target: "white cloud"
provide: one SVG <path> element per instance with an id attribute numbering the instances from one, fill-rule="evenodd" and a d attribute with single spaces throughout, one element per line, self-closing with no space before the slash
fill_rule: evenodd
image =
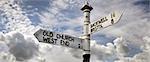
<path id="1" fill-rule="evenodd" d="M 24 60 L 22 61 L 16 61 L 19 62 L 31 62 L 29 61 L 36 62 L 40 61 L 53 62 L 59 62 L 63 61 L 68 62 L 81 62 L 82 60 L 82 55 L 83 51 L 81 50 L 73 49 L 59 46 L 55 46 L 48 44 L 43 43 L 39 43 L 33 36 L 29 36 L 29 37 L 23 34 L 16 32 L 9 32 L 11 33 L 1 34 L 1 40 L 3 37 L 3 41 L 1 41 L 1 44 L 0 49 L 2 50 L 1 52 L 1 56 L 0 57 L 4 57 L 4 56 L 8 57 L 7 60 L 6 59 L 2 59 L 2 61 L 6 61 L 11 60 L 9 61 L 13 60 L 14 61 L 16 57 L 16 60 Z M 141 47 L 143 47 L 142 50 L 142 52 L 136 54 L 132 57 L 126 57 L 127 54 L 125 54 L 132 51 L 128 50 L 126 45 L 127 43 L 124 38 L 120 37 L 113 41 L 114 43 L 115 44 L 109 43 L 107 43 L 106 47 L 105 45 L 97 44 L 96 41 L 91 41 L 91 52 L 92 56 L 91 57 L 91 61 L 96 62 L 102 62 L 107 61 L 114 62 L 116 61 L 121 62 L 125 62 L 129 61 L 130 62 L 139 62 L 137 61 L 142 62 L 140 61 L 145 62 L 149 61 L 148 57 L 149 58 L 150 57 L 149 54 L 150 49 L 148 49 L 150 46 L 148 40 L 149 42 L 149 37 L 147 36 L 143 38 L 143 41 L 145 41 L 145 45 L 144 43 L 143 46 L 138 45 Z M 2 51 L 6 54 L 7 55 L 2 55 L 3 54 Z M 8 51 L 6 52 L 3 51 Z M 146 49 L 144 49 L 145 47 Z"/>
<path id="2" fill-rule="evenodd" d="M 0 55 L 0 62 L 15 62 L 16 60 L 14 56 L 12 54 L 1 52 Z"/>
<path id="3" fill-rule="evenodd" d="M 95 0 L 94 5 L 93 3 L 94 10 L 90 13 L 92 13 L 91 20 L 95 20 L 96 19 L 100 16 L 102 17 L 107 14 L 114 10 L 119 10 L 126 9 L 126 10 L 122 19 L 120 22 L 112 27 L 106 29 L 99 32 L 105 33 L 107 35 L 114 35 L 115 37 L 119 36 L 123 36 L 120 38 L 118 38 L 113 41 L 113 43 L 107 43 L 106 46 L 104 45 L 99 44 L 95 41 L 91 41 L 91 46 L 92 52 L 91 50 L 92 55 L 91 60 L 93 62 L 148 62 L 150 57 L 150 36 L 150 31 L 149 29 L 150 25 L 146 13 L 136 5 L 133 5 L 133 3 L 138 1 L 140 0 L 114 0 L 112 1 L 108 0 L 104 1 L 100 0 Z M 18 10 L 12 9 L 11 8 L 8 4 L 4 4 L 5 0 L 1 0 L 0 3 L 0 11 L 5 11 L 4 16 L 5 14 L 8 18 L 8 22 L 6 25 L 7 30 L 11 32 L 8 33 L 0 33 L 0 62 L 11 62 L 17 60 L 23 60 L 21 61 L 16 61 L 19 62 L 37 62 L 41 61 L 52 62 L 82 62 L 82 55 L 83 51 L 74 49 L 70 49 L 65 47 L 58 46 L 54 46 L 47 44 L 39 43 L 32 34 L 38 29 L 39 29 L 39 26 L 36 27 L 30 24 L 32 23 L 30 20 L 27 16 L 20 14 L 23 12 L 20 7 L 16 5 Z M 82 5 L 78 5 L 81 1 L 58 0 L 57 0 L 52 2 L 52 8 L 47 8 L 49 12 L 36 13 L 37 14 L 39 15 L 42 21 L 42 23 L 40 26 L 42 29 L 41 25 L 47 25 L 52 24 L 50 25 L 52 28 L 56 25 L 62 24 L 73 27 L 72 29 L 78 25 L 82 26 L 83 22 L 80 16 L 74 19 L 71 19 L 63 16 L 66 14 L 62 14 L 61 11 L 70 8 L 69 5 L 72 3 L 79 7 Z M 132 56 L 134 57 L 128 57 L 128 53 L 133 52 L 128 48 L 130 48 L 127 44 L 139 46 L 142 51 Z M 73 30 L 66 29 L 64 32 L 72 35 L 76 35 L 80 34 Z M 64 18 L 67 20 L 71 20 L 73 21 L 69 21 L 61 22 L 55 18 Z M 48 25 L 47 29 L 48 28 L 52 29 Z M 14 17 L 14 19 L 11 18 Z"/>
<path id="4" fill-rule="evenodd" d="M 21 7 L 17 4 L 13 4 L 15 3 L 8 1 L 10 0 L 1 0 L 0 3 L 1 1 L 0 5 L 1 9 L 0 7 L 0 11 L 2 11 L 2 17 L 7 20 L 1 20 L 5 23 L 2 25 L 4 25 L 7 32 L 14 31 L 22 32 L 23 33 L 27 33 L 28 31 L 28 34 L 33 34 L 34 31 L 32 31 L 38 29 L 32 25 L 30 24 L 32 23 L 28 17 L 24 15 L 23 16 L 24 11 L 22 11 Z"/>
<path id="5" fill-rule="evenodd" d="M 129 50 L 129 48 L 125 42 L 127 42 L 121 37 L 116 39 L 115 38 L 114 43 L 116 47 L 117 54 L 120 56 L 126 56 L 128 54 Z"/>

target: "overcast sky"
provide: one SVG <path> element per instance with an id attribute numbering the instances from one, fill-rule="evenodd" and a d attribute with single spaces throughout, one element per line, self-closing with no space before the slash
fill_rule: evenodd
<path id="1" fill-rule="evenodd" d="M 76 37 L 78 37 L 82 36 L 83 30 L 83 12 L 79 9 L 81 9 L 85 1 L 86 0 L 31 0 L 0 0 L 0 62 L 14 62 L 12 61 L 20 62 L 51 62 L 82 62 L 82 55 L 83 51 L 78 49 L 75 49 L 59 46 L 50 45 L 50 44 L 41 43 L 35 38 L 33 34 L 39 29 L 45 29 L 50 31 L 59 32 Z M 91 12 L 91 23 L 92 23 L 103 17 L 107 16 L 114 11 L 124 11 L 123 15 L 119 22 L 116 24 L 106 28 L 102 29 L 101 29 L 97 32 L 93 33 L 91 37 L 91 62 L 146 62 L 150 61 L 150 26 L 150 1 L 148 0 L 88 0 L 90 5 L 94 8 Z"/>

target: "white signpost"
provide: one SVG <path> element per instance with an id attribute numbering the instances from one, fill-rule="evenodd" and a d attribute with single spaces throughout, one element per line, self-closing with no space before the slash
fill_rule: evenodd
<path id="1" fill-rule="evenodd" d="M 114 24 L 118 22 L 122 15 L 123 14 L 121 14 L 114 12 L 107 17 L 102 18 L 95 22 L 96 23 L 90 24 L 90 12 L 93 8 L 88 4 L 88 2 L 80 9 L 83 11 L 84 15 L 84 22 L 83 33 L 84 31 L 83 35 L 83 39 L 74 37 L 67 35 L 59 33 L 57 33 L 53 32 L 40 29 L 41 30 L 39 30 L 35 33 L 34 34 L 36 38 L 37 38 L 39 42 L 47 43 L 55 45 L 59 45 L 69 47 L 78 49 L 82 49 L 84 51 L 83 58 L 83 62 L 90 62 L 90 49 L 91 51 L 90 46 L 90 35 L 95 32 L 97 32 L 100 28 L 104 28 Z"/>
<path id="2" fill-rule="evenodd" d="M 114 24 L 118 22 L 120 19 L 122 15 L 123 14 L 116 12 L 111 13 L 109 16 L 108 16 L 100 19 L 94 23 L 90 25 L 92 26 L 90 27 L 91 29 L 91 33 L 97 32 L 100 28 L 105 28 Z"/>
<path id="3" fill-rule="evenodd" d="M 59 45 L 73 48 L 82 49 L 83 45 L 82 42 L 84 41 L 82 39 L 74 37 L 71 36 L 58 33 L 48 31 L 40 29 L 41 30 L 38 30 L 35 34 L 34 32 L 34 36 L 38 39 L 39 42 L 47 43 L 55 45 Z"/>

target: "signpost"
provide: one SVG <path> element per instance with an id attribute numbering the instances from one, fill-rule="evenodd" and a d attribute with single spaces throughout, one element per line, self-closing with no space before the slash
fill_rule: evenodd
<path id="1" fill-rule="evenodd" d="M 89 34 L 90 30 L 89 31 L 90 27 L 90 12 L 93 8 L 90 6 L 88 2 L 80 9 L 82 10 L 84 14 L 83 19 L 84 17 L 83 21 L 84 20 L 83 32 L 84 42 L 83 48 L 84 52 L 83 57 L 83 62 L 90 62 L 90 32 Z"/>
<path id="2" fill-rule="evenodd" d="M 91 51 L 90 46 L 90 35 L 95 32 L 97 32 L 100 28 L 104 28 L 112 25 L 118 22 L 120 19 L 122 15 L 123 14 L 121 14 L 114 12 L 108 16 L 100 19 L 94 23 L 92 24 L 90 24 L 90 12 L 93 8 L 90 6 L 88 2 L 80 9 L 83 11 L 84 15 L 84 18 L 83 21 L 84 19 L 83 33 L 84 31 L 82 39 L 80 38 L 73 37 L 68 35 L 63 34 L 49 31 L 43 30 L 42 29 L 38 30 L 35 34 L 34 32 L 34 36 L 38 39 L 39 42 L 48 43 L 50 44 L 64 46 L 78 49 L 82 49 L 84 51 L 83 58 L 83 62 L 90 62 L 90 49 Z"/>
<path id="3" fill-rule="evenodd" d="M 120 19 L 122 15 L 122 14 L 115 12 L 112 13 L 108 16 L 100 19 L 94 23 L 92 24 L 91 25 L 91 33 L 97 32 L 100 28 L 105 28 L 114 24 L 118 22 Z"/>
<path id="4" fill-rule="evenodd" d="M 35 33 L 34 34 L 36 38 L 37 38 L 39 42 L 48 43 L 50 44 L 64 46 L 73 48 L 82 49 L 83 49 L 83 40 L 79 38 L 74 37 L 67 35 L 59 33 L 57 33 L 53 32 L 40 29 L 41 30 L 39 30 Z"/>

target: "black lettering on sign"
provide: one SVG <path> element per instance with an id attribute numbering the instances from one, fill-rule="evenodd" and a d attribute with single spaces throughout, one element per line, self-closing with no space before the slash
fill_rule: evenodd
<path id="1" fill-rule="evenodd" d="M 52 38 L 52 41 L 55 45 L 57 43 L 57 39 Z"/>
<path id="2" fill-rule="evenodd" d="M 98 22 L 96 22 L 95 25 L 98 25 Z"/>
<path id="3" fill-rule="evenodd" d="M 114 24 L 114 19 L 111 19 L 111 24 Z"/>
<path id="4" fill-rule="evenodd" d="M 59 39 L 62 37 L 60 34 L 56 34 L 56 38 Z"/>
<path id="5" fill-rule="evenodd" d="M 93 28 L 92 27 L 91 32 L 93 32 Z"/>
<path id="6" fill-rule="evenodd" d="M 106 16 L 105 19 L 106 22 L 108 20 Z"/>
<path id="7" fill-rule="evenodd" d="M 91 28 L 91 32 L 97 31 L 99 27 L 100 28 L 104 28 L 103 27 L 102 25 L 98 25 L 94 28 Z"/>
<path id="8" fill-rule="evenodd" d="M 101 23 L 103 23 L 104 19 L 103 17 L 101 20 Z"/>
<path id="9" fill-rule="evenodd" d="M 81 46 L 82 45 L 78 44 L 78 48 L 81 48 Z"/>
<path id="10" fill-rule="evenodd" d="M 74 38 L 67 35 L 60 34 L 56 34 L 56 38 L 59 39 L 71 41 L 74 41 Z"/>
<path id="11" fill-rule="evenodd" d="M 43 37 L 43 42 L 45 43 L 56 44 L 57 40 L 57 39 L 47 37 Z"/>
<path id="12" fill-rule="evenodd" d="M 92 27 L 91 32 L 93 32 L 97 30 L 97 27 L 93 28 Z"/>
<path id="13" fill-rule="evenodd" d="M 53 37 L 53 32 L 43 31 L 43 35 L 46 36 Z"/>
<path id="14" fill-rule="evenodd" d="M 50 38 L 47 38 L 43 37 L 43 42 L 48 43 L 48 42 Z"/>
<path id="15" fill-rule="evenodd" d="M 69 46 L 70 44 L 68 41 L 60 40 L 60 44 L 64 46 Z"/>
<path id="16" fill-rule="evenodd" d="M 94 25 L 95 24 L 91 24 L 91 29 Z"/>
<path id="17" fill-rule="evenodd" d="M 115 13 L 113 13 L 112 15 L 111 13 L 111 18 L 115 17 Z"/>
<path id="18" fill-rule="evenodd" d="M 96 21 L 93 25 L 93 28 L 96 24 Z"/>
<path id="19" fill-rule="evenodd" d="M 43 35 L 46 36 L 47 32 L 46 34 L 46 31 L 43 31 Z"/>
<path id="20" fill-rule="evenodd" d="M 99 23 L 102 23 L 108 20 L 107 17 L 104 17 L 104 19 L 103 17 Z"/>
<path id="21" fill-rule="evenodd" d="M 102 21 L 98 21 L 98 24 L 102 23 L 100 22 Z"/>

